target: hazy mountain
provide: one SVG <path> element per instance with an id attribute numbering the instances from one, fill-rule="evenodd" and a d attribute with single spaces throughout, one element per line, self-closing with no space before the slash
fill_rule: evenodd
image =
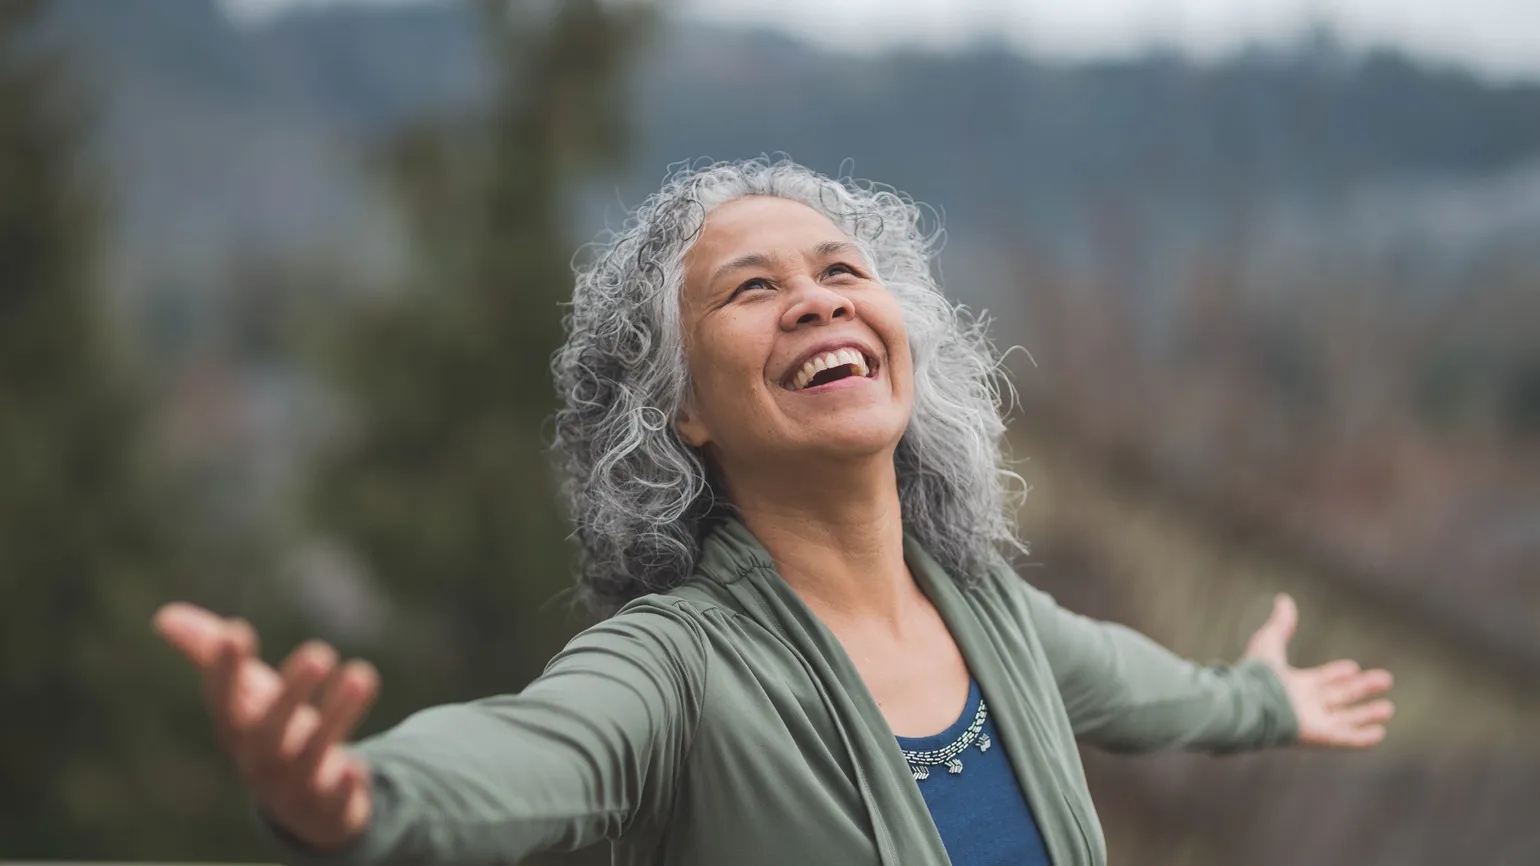
<path id="1" fill-rule="evenodd" d="M 1460 70 L 1428 68 L 1397 54 L 1349 55 L 1319 33 L 1287 51 L 1261 51 L 1206 67 L 1168 56 L 1074 66 L 1048 65 L 996 48 L 958 55 L 896 53 L 873 59 L 844 57 L 765 33 L 677 25 L 663 28 L 632 83 L 640 130 L 629 175 L 595 196 L 590 219 L 607 207 L 611 219 L 655 185 L 671 161 L 782 151 L 828 172 L 852 157 L 854 174 L 894 184 L 943 210 L 953 235 L 984 246 L 1025 238 L 1073 257 L 1088 227 L 1115 218 L 1141 227 L 1157 244 L 1179 247 L 1242 218 L 1307 230 L 1347 206 L 1363 220 L 1363 200 L 1403 202 L 1405 184 L 1417 184 L 1419 208 L 1505 186 L 1505 172 L 1529 179 L 1540 152 L 1540 86 L 1494 86 Z M 236 249 L 318 250 L 365 261 L 387 261 L 392 247 L 387 211 L 360 158 L 381 135 L 413 115 L 473 105 L 481 80 L 477 38 L 464 8 L 456 4 L 324 7 L 296 12 L 255 30 L 237 27 L 206 0 L 66 1 L 55 23 L 75 46 L 106 113 L 101 147 L 119 183 L 129 273 L 153 272 L 169 260 L 194 269 Z M 1374 226 L 1394 236 L 1403 207 L 1372 208 Z M 1449 242 L 1481 243 L 1490 233 L 1465 231 Z M 1534 221 L 1534 207 L 1515 207 L 1515 220 Z M 1514 230 L 1506 223 L 1491 230 L 1504 238 Z"/>

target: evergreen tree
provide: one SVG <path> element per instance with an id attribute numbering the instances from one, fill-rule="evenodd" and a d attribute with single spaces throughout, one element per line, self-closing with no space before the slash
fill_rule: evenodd
<path id="1" fill-rule="evenodd" d="M 254 840 L 245 806 L 209 735 L 197 688 L 190 688 L 183 665 L 149 630 L 151 613 L 169 598 L 190 595 L 175 576 L 186 573 L 180 547 L 161 516 L 173 513 L 147 467 L 141 431 L 143 403 L 114 359 L 95 286 L 102 223 L 101 188 L 82 153 L 90 127 L 66 56 L 41 37 L 44 0 L 0 0 L 0 708 L 0 855 L 15 858 L 125 859 L 240 853 L 238 839 Z"/>
<path id="2" fill-rule="evenodd" d="M 480 8 L 494 85 L 484 110 L 469 117 L 431 119 L 403 132 L 389 150 L 389 177 L 404 203 L 420 267 L 412 285 L 355 324 L 342 355 L 344 391 L 357 424 L 318 480 L 319 520 L 361 555 L 394 608 L 389 645 L 365 650 L 381 669 L 383 689 L 369 724 L 385 727 L 427 704 L 519 690 L 582 623 L 561 592 L 571 586 L 573 551 L 565 541 L 570 529 L 559 507 L 545 424 L 556 405 L 549 375 L 549 360 L 561 338 L 562 303 L 570 298 L 572 244 L 564 202 L 577 184 L 613 163 L 620 150 L 619 73 L 647 18 L 640 7 L 586 0 L 562 2 L 484 2 Z"/>

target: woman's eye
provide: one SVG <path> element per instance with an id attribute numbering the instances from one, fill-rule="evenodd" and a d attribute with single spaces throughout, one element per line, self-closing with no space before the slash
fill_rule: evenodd
<path id="1" fill-rule="evenodd" d="M 764 279 L 756 278 L 747 281 L 739 286 L 733 293 L 732 297 L 736 297 L 748 291 L 752 291 L 758 289 L 768 289 L 769 285 Z"/>
<path id="2" fill-rule="evenodd" d="M 843 263 L 836 263 L 827 268 L 825 272 L 826 276 L 836 275 L 842 272 L 849 275 L 856 276 L 860 274 L 850 265 Z"/>

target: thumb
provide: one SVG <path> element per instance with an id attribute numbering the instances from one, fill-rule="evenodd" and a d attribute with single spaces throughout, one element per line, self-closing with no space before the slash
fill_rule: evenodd
<path id="1" fill-rule="evenodd" d="M 1246 656 L 1262 659 L 1279 666 L 1287 666 L 1287 646 L 1294 633 L 1298 618 L 1297 605 L 1288 594 L 1279 594 L 1275 598 L 1272 612 L 1268 619 L 1249 640 Z"/>
<path id="2" fill-rule="evenodd" d="M 153 625 L 159 635 L 201 669 L 211 666 L 218 656 L 222 641 L 227 632 L 224 620 L 212 612 L 197 606 L 181 602 L 173 602 L 162 607 L 155 615 Z"/>

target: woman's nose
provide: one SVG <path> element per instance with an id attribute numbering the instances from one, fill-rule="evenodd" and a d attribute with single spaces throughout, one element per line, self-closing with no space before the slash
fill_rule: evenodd
<path id="1" fill-rule="evenodd" d="M 855 306 L 848 297 L 810 279 L 803 279 L 795 288 L 796 298 L 782 316 L 781 325 L 784 330 L 790 331 L 805 325 L 826 325 L 841 319 L 855 319 Z"/>

